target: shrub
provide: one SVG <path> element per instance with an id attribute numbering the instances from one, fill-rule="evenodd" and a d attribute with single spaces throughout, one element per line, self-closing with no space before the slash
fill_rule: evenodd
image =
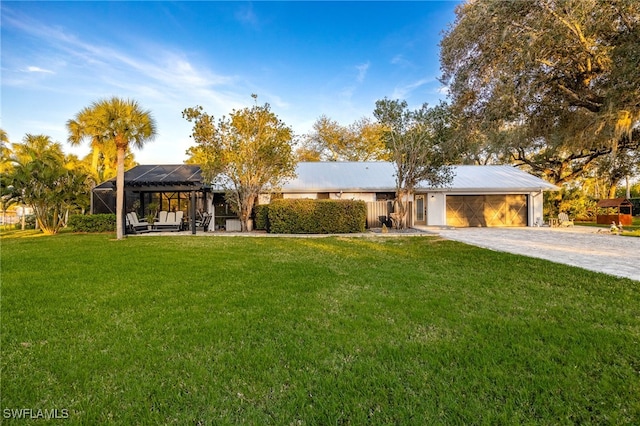
<path id="1" fill-rule="evenodd" d="M 74 215 L 69 218 L 68 226 L 74 232 L 114 232 L 116 229 L 116 214 L 94 214 L 92 215 Z"/>
<path id="2" fill-rule="evenodd" d="M 254 207 L 254 228 L 257 230 L 269 230 L 268 216 L 269 212 L 269 204 L 264 204 L 262 205 L 258 205 Z"/>
<path id="3" fill-rule="evenodd" d="M 289 233 L 294 234 L 305 233 L 316 234 L 339 233 L 351 233 L 364 232 L 366 223 L 366 205 L 364 201 L 344 200 L 317 200 L 303 199 L 297 200 L 286 199 L 273 201 L 269 206 L 268 213 L 269 233 Z"/>
<path id="4" fill-rule="evenodd" d="M 566 212 L 570 217 L 580 221 L 594 221 L 596 214 L 596 206 L 597 200 L 588 195 L 584 194 L 580 188 L 571 188 L 563 187 L 559 192 L 546 192 L 544 195 L 544 209 L 545 217 L 555 217 L 562 212 Z"/>

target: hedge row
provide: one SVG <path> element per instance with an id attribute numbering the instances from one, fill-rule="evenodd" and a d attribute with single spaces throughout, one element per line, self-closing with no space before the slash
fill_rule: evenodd
<path id="1" fill-rule="evenodd" d="M 116 214 L 94 214 L 92 215 L 74 215 L 69 218 L 68 227 L 74 232 L 112 232 L 116 230 Z"/>
<path id="2" fill-rule="evenodd" d="M 357 233 L 365 231 L 367 210 L 365 202 L 350 200 L 321 200 L 299 199 L 282 199 L 273 201 L 266 209 L 266 215 L 264 212 L 265 208 L 261 206 L 261 210 L 256 211 L 256 228 L 264 223 L 265 227 L 269 233 L 300 234 Z"/>
<path id="3" fill-rule="evenodd" d="M 254 207 L 254 229 L 259 230 L 268 230 L 268 218 L 269 204 L 261 204 L 263 205 L 258 205 Z"/>

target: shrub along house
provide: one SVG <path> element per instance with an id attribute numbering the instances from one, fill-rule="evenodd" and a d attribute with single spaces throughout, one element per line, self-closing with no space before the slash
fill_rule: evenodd
<path id="1" fill-rule="evenodd" d="M 409 226 L 497 227 L 514 226 L 534 226 L 543 224 L 543 191 L 558 190 L 556 186 L 512 166 L 453 166 L 454 180 L 446 187 L 432 187 L 425 183 L 418 185 L 410 200 L 411 206 L 407 222 Z M 147 205 L 152 202 L 158 204 L 161 210 L 182 210 L 192 232 L 195 232 L 195 218 L 200 211 L 214 215 L 209 230 L 229 228 L 236 218 L 225 201 L 223 191 L 203 182 L 200 167 L 196 165 L 147 165 L 134 167 L 125 173 L 125 210 L 131 211 L 137 208 L 139 214 L 144 213 Z M 282 198 L 347 199 L 361 200 L 367 203 L 367 227 L 381 227 L 381 219 L 388 218 L 393 209 L 393 200 L 395 196 L 395 169 L 391 162 L 300 162 L 297 167 L 297 176 L 281 187 Z M 92 213 L 113 213 L 115 209 L 115 181 L 111 180 L 95 187 L 92 198 Z M 268 203 L 272 195 L 264 194 L 260 199 L 261 204 Z"/>

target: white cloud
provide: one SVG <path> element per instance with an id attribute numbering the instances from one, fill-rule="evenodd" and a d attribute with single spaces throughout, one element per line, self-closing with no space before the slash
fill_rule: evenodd
<path id="1" fill-rule="evenodd" d="M 392 95 L 392 99 L 406 99 L 412 92 L 428 83 L 434 82 L 436 80 L 433 78 L 423 78 L 418 80 L 400 87 L 395 88 Z"/>
<path id="2" fill-rule="evenodd" d="M 11 15 L 2 19 L 23 33 L 38 39 L 44 51 L 38 58 L 38 62 L 55 63 L 62 57 L 66 60 L 56 72 L 33 65 L 26 66 L 32 59 L 24 58 L 27 64 L 15 67 L 25 75 L 54 74 L 62 80 L 46 86 L 14 76 L 12 80 L 3 78 L 3 86 L 36 88 L 41 91 L 65 91 L 68 95 L 65 99 L 74 103 L 69 111 L 64 110 L 70 117 L 78 108 L 102 97 L 120 96 L 136 99 L 145 108 L 150 109 L 159 124 L 160 132 L 153 148 L 135 154 L 139 162 L 156 160 L 170 149 L 180 154 L 180 162 L 185 150 L 193 142 L 188 137 L 191 125 L 180 117 L 182 109 L 200 104 L 207 112 L 217 117 L 250 104 L 251 83 L 241 77 L 217 72 L 207 65 L 199 63 L 184 52 L 158 45 L 133 46 L 123 49 L 114 47 L 108 40 L 89 42 L 70 33 L 64 28 L 51 26 L 24 16 Z M 46 123 L 25 122 L 24 126 L 30 131 L 45 132 L 62 141 L 66 139 L 65 118 L 56 127 Z M 270 95 L 267 99 L 279 107 L 288 107 L 288 103 L 279 97 Z M 47 104 L 50 109 L 62 109 L 60 98 L 53 98 Z M 147 56 L 139 52 L 150 52 Z M 66 85 L 70 80 L 74 84 Z"/>
<path id="3" fill-rule="evenodd" d="M 411 62 L 405 58 L 402 54 L 398 54 L 392 58 L 390 62 L 394 65 L 407 66 L 411 65 Z"/>
<path id="4" fill-rule="evenodd" d="M 253 5 L 249 3 L 248 5 L 244 5 L 236 11 L 235 16 L 238 21 L 242 23 L 250 26 L 255 28 L 259 28 L 259 21 L 257 16 L 253 8 Z"/>
<path id="5" fill-rule="evenodd" d="M 45 69 L 35 66 L 28 66 L 27 69 L 28 72 L 39 73 L 45 73 L 54 74 L 54 71 L 49 70 Z"/>
<path id="6" fill-rule="evenodd" d="M 78 73 L 76 89 L 84 93 L 112 93 L 114 88 L 129 92 L 123 96 L 138 96 L 151 97 L 157 101 L 168 102 L 187 99 L 189 103 L 220 107 L 236 107 L 244 103 L 235 100 L 246 96 L 242 88 L 236 88 L 239 81 L 238 76 L 218 74 L 205 66 L 196 65 L 182 52 L 169 50 L 159 45 L 133 47 L 134 53 L 112 47 L 106 42 L 98 44 L 85 41 L 59 27 L 53 27 L 31 19 L 12 15 L 6 18 L 9 23 L 24 32 L 41 40 L 43 46 L 48 46 L 52 61 L 61 56 L 67 57 L 65 73 L 67 78 L 74 72 Z M 33 73 L 53 73 L 53 71 L 30 65 L 26 70 Z M 90 89 L 81 87 L 79 83 L 88 77 L 92 80 Z M 154 53 L 146 57 L 138 54 L 145 51 Z M 234 93 L 235 88 L 240 94 Z"/>
<path id="7" fill-rule="evenodd" d="M 356 78 L 357 83 L 362 83 L 364 80 L 366 76 L 368 70 L 370 66 L 370 62 L 369 61 L 365 63 L 360 65 L 357 65 L 356 68 L 358 70 L 358 74 Z"/>

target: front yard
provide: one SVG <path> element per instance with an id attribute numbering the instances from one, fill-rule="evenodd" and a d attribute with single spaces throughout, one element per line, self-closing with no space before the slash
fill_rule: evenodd
<path id="1" fill-rule="evenodd" d="M 432 237 L 338 238 L 147 237 L 113 241 L 111 235 L 62 235 L 38 238 L 15 232 L 25 238 L 3 238 L 1 256 L 1 405 L 4 423 L 20 422 L 11 410 L 66 410 L 65 424 L 522 424 L 637 424 L 640 420 L 640 289 L 637 282 L 534 259 L 490 251 Z"/>

